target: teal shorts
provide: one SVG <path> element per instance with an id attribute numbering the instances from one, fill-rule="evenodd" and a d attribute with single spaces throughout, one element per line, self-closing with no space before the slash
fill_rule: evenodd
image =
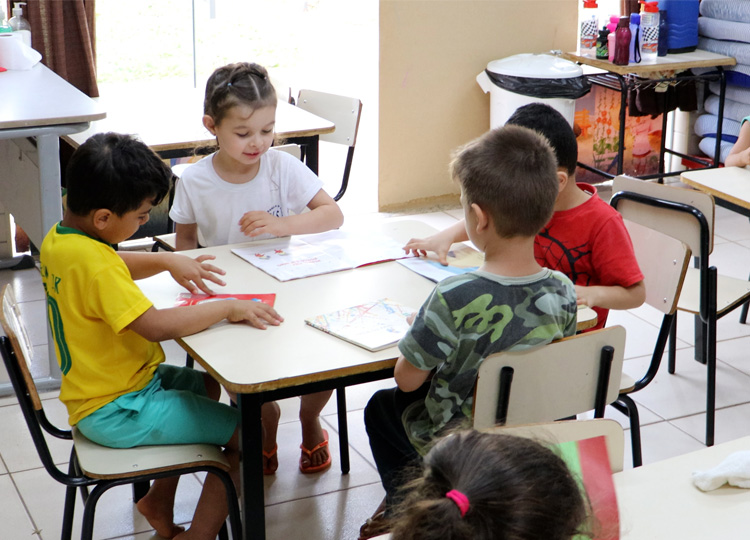
<path id="1" fill-rule="evenodd" d="M 123 395 L 80 420 L 77 425 L 80 432 L 89 439 L 101 445 L 116 448 L 128 448 L 137 446 L 202 443 L 224 445 L 229 441 L 238 425 L 239 413 L 237 409 L 213 400 L 207 396 L 202 373 L 190 368 L 161 364 L 157 368 L 153 378 L 146 387 L 139 391 Z"/>

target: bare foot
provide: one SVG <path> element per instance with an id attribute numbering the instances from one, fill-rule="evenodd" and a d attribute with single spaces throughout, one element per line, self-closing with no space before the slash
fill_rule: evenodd
<path id="1" fill-rule="evenodd" d="M 159 536 L 165 539 L 170 539 L 174 538 L 185 530 L 184 528 L 174 524 L 173 519 L 173 509 L 171 504 L 167 505 L 163 504 L 156 498 L 148 494 L 136 503 L 137 509 L 146 519 L 151 526 Z"/>

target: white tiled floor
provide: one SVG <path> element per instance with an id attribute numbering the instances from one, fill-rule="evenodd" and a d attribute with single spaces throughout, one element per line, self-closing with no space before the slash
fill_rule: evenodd
<path id="1" fill-rule="evenodd" d="M 338 467 L 335 403 L 328 403 L 323 418 L 331 437 L 335 465 L 328 472 L 308 477 L 298 473 L 300 433 L 296 418 L 298 407 L 296 398 L 282 402 L 282 418 L 279 433 L 279 470 L 275 476 L 266 478 L 266 506 L 267 538 L 274 540 L 355 538 L 359 527 L 381 500 L 383 492 L 372 460 L 362 420 L 362 408 L 376 389 L 392 385 L 390 380 L 347 389 L 352 471 L 344 477 Z M 0 398 L 0 537 L 12 540 L 29 538 L 48 540 L 59 537 L 64 490 L 42 469 L 13 395 Z M 680 315 L 677 375 L 669 375 L 663 367 L 650 387 L 634 395 L 641 413 L 644 464 L 702 448 L 705 425 L 705 368 L 692 360 L 692 320 Z M 750 433 L 750 326 L 738 324 L 738 311 L 719 321 L 716 438 L 718 444 Z M 723 273 L 745 278 L 750 268 L 750 222 L 719 208 L 716 221 L 716 249 L 711 261 Z M 105 495 L 97 508 L 96 539 L 147 540 L 152 534 L 144 520 L 135 512 L 127 487 Z M 647 364 L 660 318 L 647 307 L 625 312 L 612 312 L 609 324 L 622 324 L 628 331 L 625 370 L 635 376 Z M 46 360 L 44 305 L 40 279 L 36 270 L 0 271 L 0 284 L 13 283 L 21 300 L 43 372 Z M 192 477 L 180 484 L 175 520 L 180 523 L 189 522 L 200 488 L 200 478 Z M 451 210 L 413 216 L 441 229 L 461 217 L 460 211 Z M 65 413 L 54 392 L 45 394 L 44 405 L 53 420 L 64 426 Z M 184 363 L 184 353 L 173 342 L 165 345 L 169 362 Z M 69 456 L 65 443 L 52 445 L 56 462 L 64 466 Z M 627 419 L 609 407 L 607 414 L 627 424 Z M 348 219 L 378 219 L 383 216 L 362 215 Z M 626 462 L 630 462 L 629 440 L 626 436 Z M 0 372 L 0 383 L 6 375 Z"/>

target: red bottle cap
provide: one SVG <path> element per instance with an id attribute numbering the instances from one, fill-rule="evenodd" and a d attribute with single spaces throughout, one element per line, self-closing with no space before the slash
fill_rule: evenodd
<path id="1" fill-rule="evenodd" d="M 583 5 L 584 8 L 598 8 L 598 6 L 596 2 L 596 0 L 584 0 Z"/>
<path id="2" fill-rule="evenodd" d="M 653 1 L 649 2 L 639 2 L 643 4 L 643 10 L 646 12 L 658 13 L 659 10 L 658 5 L 658 1 Z"/>

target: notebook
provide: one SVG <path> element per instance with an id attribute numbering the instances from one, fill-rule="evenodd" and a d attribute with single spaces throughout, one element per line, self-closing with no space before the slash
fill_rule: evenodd
<path id="1" fill-rule="evenodd" d="M 329 313 L 307 318 L 305 322 L 309 325 L 339 338 L 373 352 L 387 348 L 397 343 L 403 337 L 410 325 L 406 319 L 416 311 L 388 298 L 384 298 L 376 301 L 353 306 Z"/>

